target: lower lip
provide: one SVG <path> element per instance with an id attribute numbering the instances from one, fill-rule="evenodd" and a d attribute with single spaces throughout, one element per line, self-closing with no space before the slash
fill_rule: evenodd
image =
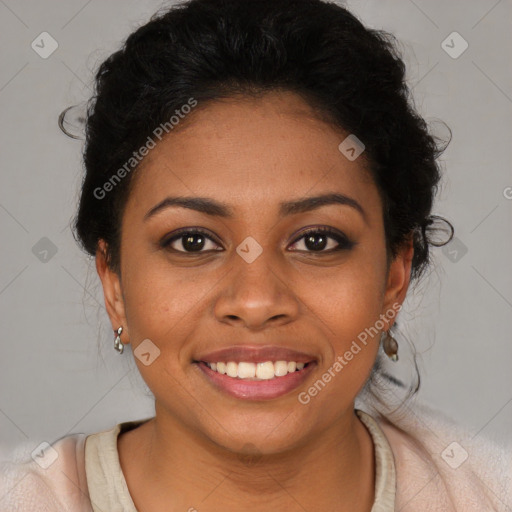
<path id="1" fill-rule="evenodd" d="M 305 381 L 316 365 L 314 362 L 308 363 L 302 370 L 289 373 L 285 376 L 279 377 L 274 377 L 273 379 L 256 381 L 230 377 L 225 374 L 221 374 L 211 369 L 203 362 L 195 362 L 194 364 L 200 368 L 203 373 L 209 380 L 213 384 L 230 395 L 240 399 L 253 400 L 266 400 L 278 398 L 290 392 L 299 386 Z"/>

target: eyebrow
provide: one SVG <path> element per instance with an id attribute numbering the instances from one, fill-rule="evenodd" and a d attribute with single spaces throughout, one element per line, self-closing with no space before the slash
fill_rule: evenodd
<path id="1" fill-rule="evenodd" d="M 231 207 L 224 203 L 209 198 L 201 197 L 185 197 L 168 197 L 163 200 L 150 209 L 144 216 L 145 221 L 160 211 L 172 207 L 179 207 L 191 209 L 212 216 L 216 216 L 229 219 L 234 217 L 234 213 Z M 366 213 L 362 206 L 354 199 L 345 195 L 336 193 L 330 193 L 281 203 L 279 211 L 280 217 L 311 211 L 327 205 L 338 204 L 345 205 L 353 208 L 358 211 L 367 223 L 367 218 Z"/>

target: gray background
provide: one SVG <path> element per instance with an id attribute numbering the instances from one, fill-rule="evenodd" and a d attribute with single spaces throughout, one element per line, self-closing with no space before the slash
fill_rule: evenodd
<path id="1" fill-rule="evenodd" d="M 128 350 L 121 357 L 113 350 L 113 338 L 95 268 L 75 244 L 68 226 L 76 205 L 80 181 L 82 142 L 66 138 L 57 127 L 57 117 L 64 107 L 85 100 L 91 93 L 92 75 L 99 63 L 118 47 L 121 41 L 164 3 L 160 1 L 0 0 L 0 91 L 1 132 L 0 215 L 1 237 L 0 295 L 1 354 L 0 363 L 0 442 L 3 451 L 21 443 L 51 442 L 71 432 L 89 433 L 112 427 L 116 423 L 153 415 L 152 401 Z M 445 175 L 434 212 L 449 218 L 455 226 L 457 240 L 445 249 L 434 250 L 434 270 L 406 300 L 403 331 L 417 348 L 423 381 L 419 397 L 466 425 L 473 433 L 503 439 L 512 432 L 512 271 L 512 199 L 511 151 L 512 75 L 510 65 L 512 1 L 373 0 L 348 2 L 348 7 L 370 27 L 393 31 L 401 42 L 417 107 L 430 123 L 443 119 L 453 131 L 453 141 L 442 158 Z M 30 46 L 42 31 L 49 32 L 60 46 L 48 59 L 42 59 Z M 470 44 L 459 58 L 449 56 L 440 45 L 455 30 Z M 48 238 L 57 249 L 56 255 L 36 253 L 42 237 Z M 442 136 L 447 131 L 437 122 L 435 127 Z M 459 42 L 450 43 L 457 51 Z"/>

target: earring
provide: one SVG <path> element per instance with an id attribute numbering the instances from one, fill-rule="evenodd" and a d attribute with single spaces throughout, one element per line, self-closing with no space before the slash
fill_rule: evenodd
<path id="1" fill-rule="evenodd" d="M 124 328 L 120 327 L 113 333 L 116 333 L 116 337 L 114 343 L 114 348 L 121 354 L 123 353 L 124 347 L 123 342 L 122 344 L 120 336 Z"/>
<path id="2" fill-rule="evenodd" d="M 386 334 L 382 342 L 384 351 L 389 358 L 394 362 L 398 361 L 398 344 L 395 338 L 390 334 L 390 330 L 389 330 L 383 334 Z"/>

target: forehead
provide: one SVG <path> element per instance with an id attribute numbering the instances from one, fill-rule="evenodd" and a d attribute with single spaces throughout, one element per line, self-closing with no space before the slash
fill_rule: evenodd
<path id="1" fill-rule="evenodd" d="M 197 106 L 181 123 L 177 131 L 172 131 L 150 151 L 135 173 L 131 196 L 137 203 L 148 207 L 167 195 L 210 196 L 236 206 L 236 202 L 256 206 L 277 202 L 326 190 L 349 194 L 361 202 L 378 199 L 378 195 L 363 155 L 351 162 L 339 151 L 338 146 L 349 134 L 321 120 L 308 104 L 298 95 L 288 92 L 273 92 L 257 98 L 245 97 L 218 100 Z"/>

